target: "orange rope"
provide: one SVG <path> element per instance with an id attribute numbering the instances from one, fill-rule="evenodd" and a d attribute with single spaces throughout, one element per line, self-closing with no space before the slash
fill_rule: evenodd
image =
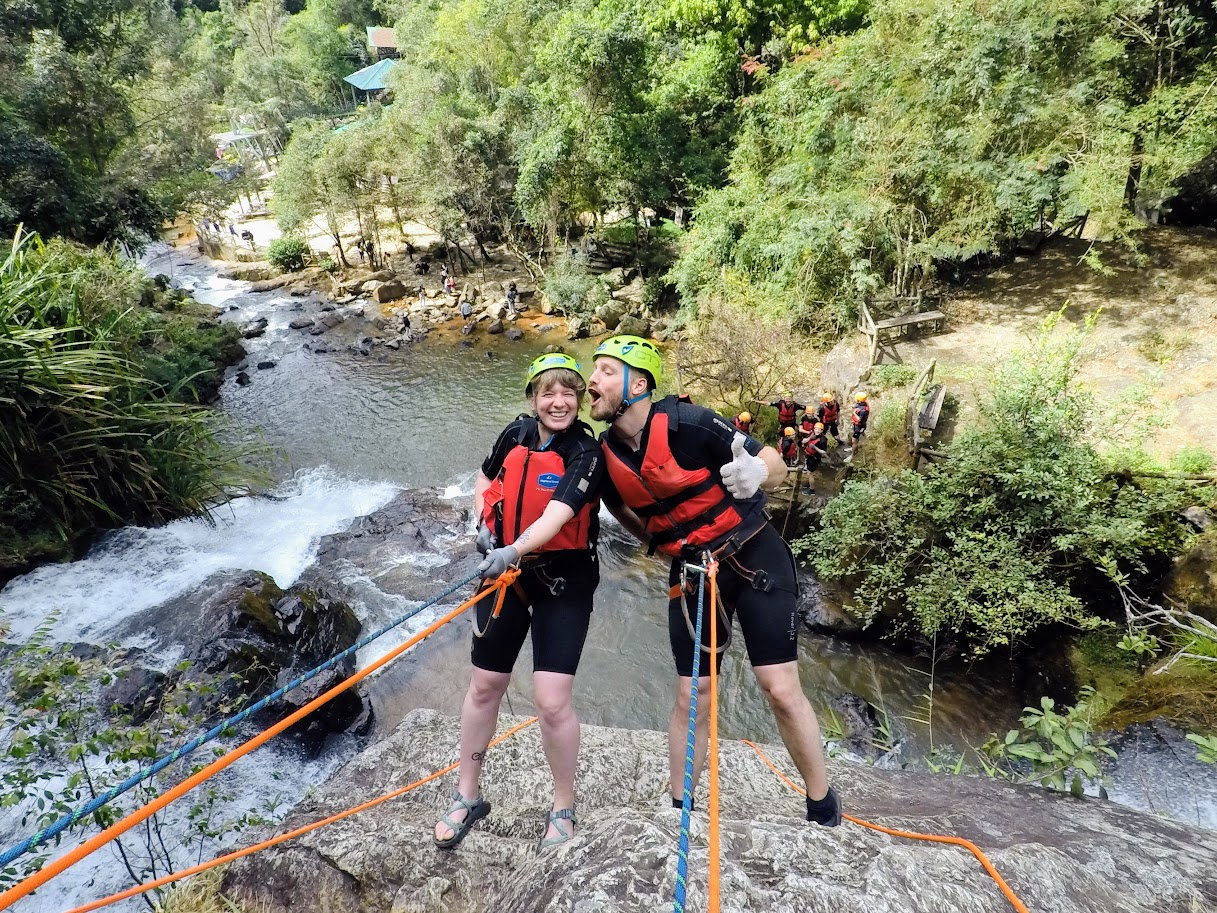
<path id="1" fill-rule="evenodd" d="M 370 675 L 455 618 L 489 593 L 498 590 L 500 601 L 505 595 L 505 591 L 519 575 L 519 569 L 509 568 L 493 585 L 474 596 L 381 658 L 324 693 L 279 722 L 221 757 L 141 808 L 134 811 L 111 826 L 0 895 L 0 911 L 4 910 L 113 839 L 131 829 L 234 762 L 262 745 L 353 685 Z"/>
<path id="2" fill-rule="evenodd" d="M 717 650 L 717 587 L 716 583 L 717 563 L 712 560 L 709 564 L 707 575 L 710 587 L 710 699 L 709 726 L 708 829 L 708 913 L 718 913 L 720 908 L 719 885 L 720 844 L 719 837 L 719 795 L 717 685 L 717 670 L 719 657 Z"/>
<path id="3" fill-rule="evenodd" d="M 267 849 L 372 808 L 413 790 L 460 767 L 458 761 L 419 780 L 377 798 L 253 845 L 197 865 L 72 909 L 67 913 L 88 913 L 124 899 L 131 898 L 163 886 Z M 490 742 L 488 747 L 493 747 L 537 721 L 535 716 L 508 730 Z"/>
<path id="4" fill-rule="evenodd" d="M 970 851 L 979 861 L 986 871 L 991 876 L 1007 899 L 1018 913 L 1029 913 L 1028 909 L 1015 894 L 981 849 L 970 841 L 959 837 L 918 833 L 884 827 L 844 813 L 843 818 L 855 824 L 892 836 L 960 846 Z M 767 766 L 784 782 L 794 790 L 805 796 L 806 792 L 778 769 L 757 745 L 747 740 L 741 741 L 753 749 Z"/>

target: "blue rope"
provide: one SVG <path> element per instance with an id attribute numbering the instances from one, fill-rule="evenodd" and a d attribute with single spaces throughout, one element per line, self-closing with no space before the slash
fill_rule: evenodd
<path id="1" fill-rule="evenodd" d="M 338 663 L 406 621 L 445 598 L 481 575 L 475 573 L 453 585 L 429 601 L 415 608 L 348 648 L 252 705 L 208 730 L 190 742 L 185 744 L 114 786 L 105 793 L 93 799 L 0 855 L 0 866 L 5 865 L 61 833 L 111 801 L 235 726 Z"/>
<path id="2" fill-rule="evenodd" d="M 693 796 L 693 775 L 699 678 L 705 591 L 703 570 L 698 586 L 699 591 L 695 631 L 690 706 L 683 787 L 682 810 L 674 907 L 674 913 L 684 913 L 686 899 L 690 818 Z"/>

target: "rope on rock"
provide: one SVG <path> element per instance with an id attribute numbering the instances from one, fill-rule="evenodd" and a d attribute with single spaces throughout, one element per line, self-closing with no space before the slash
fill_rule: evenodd
<path id="1" fill-rule="evenodd" d="M 410 784 L 351 808 L 242 849 L 231 852 L 206 862 L 162 877 L 72 909 L 67 913 L 89 913 L 122 900 L 128 899 L 278 845 L 372 808 L 398 797 L 459 768 L 461 762 L 457 761 Z M 504 741 L 537 721 L 535 716 L 511 728 L 490 742 L 488 747 L 492 747 Z"/>
<path id="2" fill-rule="evenodd" d="M 238 713 L 221 722 L 194 739 L 135 773 L 88 802 L 0 854 L 0 868 L 60 834 L 118 797 L 232 728 L 314 678 L 406 621 L 434 605 L 478 577 L 474 574 L 450 587 L 429 601 L 415 608 L 312 669 Z"/>
<path id="3" fill-rule="evenodd" d="M 853 823 L 891 836 L 960 846 L 970 851 L 978 860 L 997 885 L 1006 898 L 1018 913 L 1029 913 L 1028 909 L 1016 895 L 980 848 L 970 841 L 960 837 L 919 833 L 884 827 L 844 813 L 843 818 Z M 758 746 L 746 739 L 742 742 L 752 748 L 766 765 L 787 785 L 806 797 L 806 792 L 777 768 Z"/>
<path id="4" fill-rule="evenodd" d="M 674 913 L 685 913 L 687 882 L 690 819 L 693 796 L 693 780 L 699 677 L 704 610 L 704 578 L 698 584 L 698 599 L 694 638 L 690 704 L 683 785 L 681 824 L 678 847 L 677 870 L 674 903 Z M 712 654 L 711 663 L 716 658 Z"/>
<path id="5" fill-rule="evenodd" d="M 501 603 L 507 590 L 519 576 L 519 568 L 509 568 L 494 583 L 422 630 L 384 656 L 327 691 L 274 725 L 214 761 L 160 796 L 121 819 L 111 826 L 0 895 L 0 911 L 4 910 L 113 839 L 128 831 L 208 779 L 287 729 L 350 687 L 386 665 L 468 609 L 490 593 L 498 592 L 496 600 Z"/>

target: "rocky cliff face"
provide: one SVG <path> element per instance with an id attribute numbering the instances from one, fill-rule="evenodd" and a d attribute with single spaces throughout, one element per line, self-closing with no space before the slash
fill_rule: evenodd
<path id="1" fill-rule="evenodd" d="M 388 803 L 243 861 L 230 870 L 223 889 L 269 913 L 354 913 L 364 911 L 475 913 L 594 913 L 671 909 L 680 813 L 670 808 L 666 795 L 665 737 L 662 733 L 585 727 L 579 774 L 579 831 L 574 841 L 541 856 L 535 850 L 551 787 L 535 725 L 489 751 L 483 788 L 494 809 L 455 851 L 439 851 L 431 844 L 431 827 L 455 784 L 453 773 Z M 1045 913 L 1200 913 L 1217 910 L 1217 833 L 1168 821 L 1097 800 L 1080 799 L 973 778 L 951 778 L 833 763 L 831 775 L 851 814 L 894 828 L 962 836 L 977 842 L 1031 911 Z M 889 837 L 853 824 L 826 830 L 801 821 L 802 799 L 779 781 L 747 746 L 733 741 L 721 746 L 723 911 L 870 913 L 998 913 L 1012 908 L 972 856 L 960 848 Z M 415 711 L 392 734 L 356 758 L 311 800 L 298 807 L 282 828 L 292 828 L 399 788 L 455 760 L 457 721 L 430 711 Z M 689 891 L 691 909 L 705 909 L 707 816 L 694 814 Z M 765 748 L 781 769 L 793 771 L 788 756 L 779 748 Z M 697 806 L 706 807 L 703 785 Z"/>

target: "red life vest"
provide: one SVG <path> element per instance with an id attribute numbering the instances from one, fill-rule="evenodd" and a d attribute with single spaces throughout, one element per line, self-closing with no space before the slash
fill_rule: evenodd
<path id="1" fill-rule="evenodd" d="M 797 405 L 792 401 L 788 403 L 784 400 L 780 400 L 777 405 L 779 422 L 782 425 L 793 425 L 795 422 L 795 418 L 797 410 Z"/>
<path id="2" fill-rule="evenodd" d="M 734 427 L 746 434 L 750 434 L 751 422 L 744 423 L 740 421 L 737 416 L 733 421 Z"/>
<path id="3" fill-rule="evenodd" d="M 853 425 L 858 426 L 865 426 L 870 410 L 868 404 L 863 402 L 855 405 L 853 410 L 852 421 Z"/>
<path id="4" fill-rule="evenodd" d="M 686 470 L 678 464 L 671 450 L 669 434 L 678 429 L 678 403 L 670 397 L 655 404 L 650 421 L 649 437 L 640 472 L 614 451 L 609 435 L 602 439 L 607 471 L 623 501 L 643 521 L 645 529 L 651 538 L 651 550 L 679 557 L 683 545 L 714 547 L 736 530 L 743 521 L 732 496 L 708 468 Z"/>
<path id="5" fill-rule="evenodd" d="M 809 434 L 814 432 L 815 419 L 805 412 L 801 421 L 800 431 L 804 434 Z"/>
<path id="6" fill-rule="evenodd" d="M 804 444 L 804 453 L 809 456 L 813 455 L 822 456 L 818 450 L 827 450 L 827 436 L 823 432 L 809 438 Z"/>
<path id="7" fill-rule="evenodd" d="M 541 517 L 565 471 L 564 461 L 558 453 L 547 450 L 532 450 L 518 443 L 506 456 L 501 470 L 484 494 L 483 518 L 503 546 L 513 544 L 521 533 Z M 598 509 L 598 500 L 587 504 L 546 543 L 536 551 L 550 551 L 588 549 L 593 515 Z"/>
<path id="8" fill-rule="evenodd" d="M 835 400 L 828 402 L 822 402 L 819 407 L 819 413 L 820 421 L 827 425 L 838 421 L 839 415 L 839 405 Z"/>
<path id="9" fill-rule="evenodd" d="M 791 436 L 783 436 L 780 443 L 780 452 L 782 457 L 789 462 L 798 455 L 798 443 L 795 437 Z"/>

